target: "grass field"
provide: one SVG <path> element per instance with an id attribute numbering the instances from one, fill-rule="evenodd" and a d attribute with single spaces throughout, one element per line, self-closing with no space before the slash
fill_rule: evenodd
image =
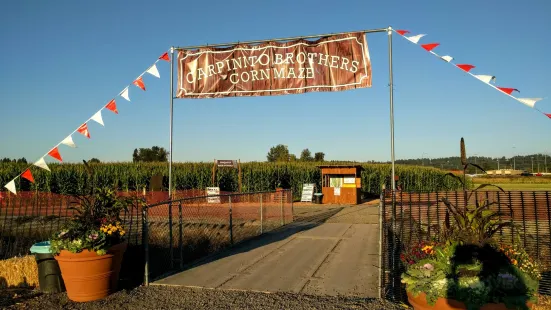
<path id="1" fill-rule="evenodd" d="M 477 177 L 472 179 L 474 186 L 481 184 L 491 184 L 499 186 L 505 190 L 513 190 L 536 191 L 551 191 L 551 177 L 510 176 L 511 177 L 497 176 L 488 176 L 486 177 Z M 492 190 L 492 187 L 488 187 L 484 189 Z"/>

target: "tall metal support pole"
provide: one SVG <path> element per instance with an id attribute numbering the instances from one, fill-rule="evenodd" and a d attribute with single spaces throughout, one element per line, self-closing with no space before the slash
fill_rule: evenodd
<path id="1" fill-rule="evenodd" d="M 394 139 L 394 114 L 393 91 L 393 76 L 392 53 L 392 29 L 389 25 L 387 33 L 388 33 L 389 67 L 389 75 L 390 107 L 390 122 L 391 144 L 391 152 L 392 172 L 392 176 L 391 185 L 393 192 L 396 188 L 395 179 L 395 162 Z"/>
<path id="2" fill-rule="evenodd" d="M 169 186 L 168 191 L 169 195 L 169 199 L 172 199 L 172 172 L 173 150 L 173 109 L 174 91 L 173 93 L 174 79 L 173 75 L 174 67 L 174 47 L 171 47 L 170 50 L 170 121 L 169 150 Z"/>

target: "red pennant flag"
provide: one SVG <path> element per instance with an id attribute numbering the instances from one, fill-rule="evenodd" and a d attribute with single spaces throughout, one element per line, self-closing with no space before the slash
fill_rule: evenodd
<path id="1" fill-rule="evenodd" d="M 549 118 L 551 119 L 551 114 L 544 113 L 544 115 L 545 115 Z"/>
<path id="2" fill-rule="evenodd" d="M 35 183 L 35 181 L 31 172 L 30 169 L 27 169 L 21 176 L 29 181 L 33 183 Z"/>
<path id="3" fill-rule="evenodd" d="M 87 125 L 86 123 L 83 124 L 76 130 L 80 133 L 88 138 L 90 138 L 90 136 Z"/>
<path id="4" fill-rule="evenodd" d="M 469 72 L 471 69 L 475 68 L 475 66 L 468 64 L 457 64 L 459 65 L 455 65 L 459 68 L 465 71 L 465 72 Z"/>
<path id="5" fill-rule="evenodd" d="M 55 148 L 48 152 L 48 156 L 49 155 L 54 158 L 61 162 L 62 162 L 62 158 L 57 147 L 55 147 Z"/>
<path id="6" fill-rule="evenodd" d="M 169 57 L 168 52 L 166 52 L 161 56 L 158 58 L 161 60 L 166 60 L 164 61 L 170 62 L 170 58 Z"/>
<path id="7" fill-rule="evenodd" d="M 431 43 L 427 44 L 422 44 L 421 47 L 430 52 L 431 51 L 435 48 L 441 44 L 438 43 Z"/>
<path id="8" fill-rule="evenodd" d="M 511 95 L 513 91 L 515 91 L 519 92 L 519 90 L 514 88 L 510 88 L 496 87 L 500 90 L 505 93 L 509 95 Z"/>
<path id="9" fill-rule="evenodd" d="M 137 78 L 134 82 L 133 80 L 133 84 L 145 91 L 146 90 L 145 87 L 142 77 Z"/>
<path id="10" fill-rule="evenodd" d="M 116 105 L 115 99 L 114 99 L 110 101 L 105 107 L 110 110 L 116 114 L 118 114 L 117 106 Z"/>
<path id="11" fill-rule="evenodd" d="M 411 32 L 408 31 L 406 30 L 396 30 L 397 33 L 403 36 L 404 35 Z"/>

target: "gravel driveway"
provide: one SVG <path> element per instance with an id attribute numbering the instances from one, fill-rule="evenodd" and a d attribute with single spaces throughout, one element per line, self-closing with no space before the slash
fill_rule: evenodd
<path id="1" fill-rule="evenodd" d="M 215 309 L 371 309 L 375 310 L 386 309 L 404 309 L 399 306 L 376 299 L 370 299 L 343 297 L 330 297 L 312 296 L 300 294 L 251 292 L 185 288 L 164 286 L 151 286 L 149 287 L 142 287 L 129 291 L 121 291 L 99 301 L 84 303 L 77 303 L 69 301 L 65 293 L 55 294 L 45 294 L 8 307 L 8 309 L 129 309 L 191 309 L 195 310 L 204 309 L 210 310 Z"/>

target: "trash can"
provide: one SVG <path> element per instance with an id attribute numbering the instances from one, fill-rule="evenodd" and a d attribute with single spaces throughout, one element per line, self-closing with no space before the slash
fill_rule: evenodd
<path id="1" fill-rule="evenodd" d="M 316 193 L 315 192 L 314 197 L 315 204 L 322 204 L 322 202 L 323 194 L 321 193 Z"/>
<path id="2" fill-rule="evenodd" d="M 30 252 L 35 255 L 38 268 L 39 285 L 42 292 L 49 293 L 58 293 L 64 291 L 65 289 L 58 263 L 50 251 L 50 241 L 44 241 L 35 244 L 31 247 Z"/>

